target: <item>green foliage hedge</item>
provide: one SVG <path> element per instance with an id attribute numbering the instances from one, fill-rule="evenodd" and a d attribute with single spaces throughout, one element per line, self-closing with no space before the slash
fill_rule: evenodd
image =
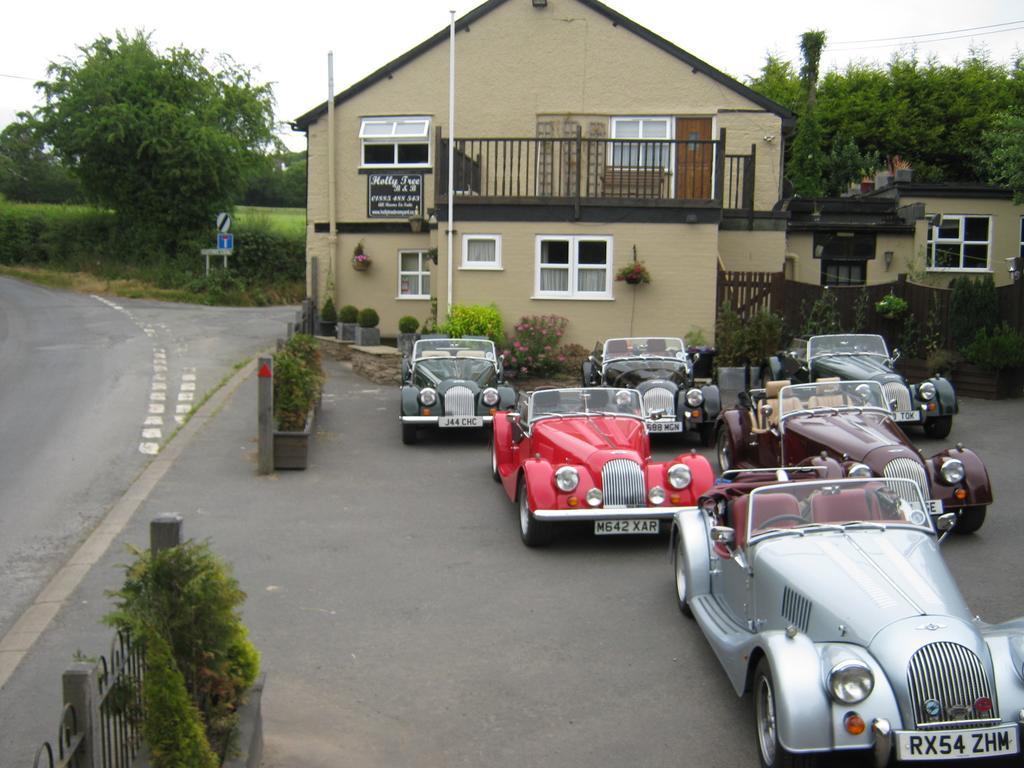
<path id="1" fill-rule="evenodd" d="M 295 334 L 274 357 L 273 386 L 274 414 L 278 429 L 282 431 L 300 431 L 304 429 L 307 416 L 319 396 L 323 382 L 323 373 L 318 344 L 314 338 L 306 334 Z"/>
<path id="2" fill-rule="evenodd" d="M 358 325 L 362 328 L 375 328 L 379 323 L 379 314 L 373 308 L 364 308 L 358 312 Z"/>
<path id="3" fill-rule="evenodd" d="M 400 317 L 398 324 L 399 331 L 402 333 L 415 333 L 418 329 L 420 324 L 418 319 L 410 315 Z"/>
<path id="4" fill-rule="evenodd" d="M 440 326 L 439 331 L 455 338 L 467 336 L 486 336 L 497 344 L 502 343 L 505 337 L 503 323 L 500 312 L 495 304 L 486 306 L 480 305 L 452 305 L 448 320 Z"/>
<path id="5" fill-rule="evenodd" d="M 962 350 L 963 356 L 968 362 L 993 371 L 1011 368 L 1024 367 L 1024 336 L 1004 323 L 990 331 L 984 328 L 979 330 L 974 340 Z"/>
<path id="6" fill-rule="evenodd" d="M 358 319 L 359 311 L 356 306 L 350 304 L 348 305 L 343 305 L 338 311 L 338 321 L 344 323 L 356 323 Z"/>
<path id="7" fill-rule="evenodd" d="M 966 276 L 960 276 L 953 279 L 950 284 L 951 292 L 949 314 L 950 332 L 954 348 L 962 349 L 973 342 L 981 331 L 992 332 L 999 323 L 999 310 L 998 295 L 992 276 L 986 275 L 981 278 Z"/>

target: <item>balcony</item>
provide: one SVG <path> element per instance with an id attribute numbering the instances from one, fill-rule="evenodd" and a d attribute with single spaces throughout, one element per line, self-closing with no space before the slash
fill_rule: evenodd
<path id="1" fill-rule="evenodd" d="M 725 154 L 725 130 L 717 140 L 697 141 L 650 140 L 623 140 L 583 137 L 578 130 L 574 138 L 456 138 L 454 146 L 454 202 L 459 208 L 458 219 L 520 219 L 708 222 L 720 220 L 723 210 L 753 214 L 755 147 L 746 155 Z M 448 140 L 437 130 L 436 142 L 435 200 L 439 208 L 448 205 Z"/>

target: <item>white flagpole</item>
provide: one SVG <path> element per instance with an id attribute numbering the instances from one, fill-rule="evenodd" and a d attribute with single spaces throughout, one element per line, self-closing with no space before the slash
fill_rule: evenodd
<path id="1" fill-rule="evenodd" d="M 453 246 L 454 224 L 453 215 L 454 193 L 454 140 L 455 100 L 455 11 L 450 9 L 449 104 L 448 127 L 449 134 L 448 149 L 448 215 L 447 244 L 447 292 L 446 315 L 450 315 L 453 298 Z"/>

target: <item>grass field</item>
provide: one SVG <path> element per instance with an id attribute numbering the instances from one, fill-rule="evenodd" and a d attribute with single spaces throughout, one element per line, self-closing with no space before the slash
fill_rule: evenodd
<path id="1" fill-rule="evenodd" d="M 300 236 L 304 234 L 306 225 L 306 210 L 301 208 L 278 208 L 251 206 L 235 206 L 235 219 L 241 224 L 254 227 L 263 224 L 269 229 L 283 234 Z"/>

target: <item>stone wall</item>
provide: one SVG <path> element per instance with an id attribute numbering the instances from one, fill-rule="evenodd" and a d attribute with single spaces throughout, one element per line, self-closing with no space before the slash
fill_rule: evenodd
<path id="1" fill-rule="evenodd" d="M 351 345 L 351 359 L 353 370 L 360 375 L 377 384 L 392 384 L 398 386 L 401 382 L 401 356 L 396 348 L 385 346 L 363 346 Z"/>

